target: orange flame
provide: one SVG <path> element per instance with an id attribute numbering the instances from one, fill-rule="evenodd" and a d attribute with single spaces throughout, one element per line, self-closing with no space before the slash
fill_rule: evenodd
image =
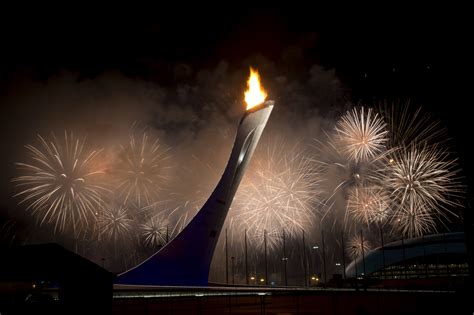
<path id="1" fill-rule="evenodd" d="M 245 101 L 247 104 L 247 110 L 248 110 L 264 102 L 267 96 L 267 94 L 261 86 L 260 81 L 260 77 L 257 71 L 250 67 L 250 76 L 247 82 L 248 89 L 245 92 Z"/>

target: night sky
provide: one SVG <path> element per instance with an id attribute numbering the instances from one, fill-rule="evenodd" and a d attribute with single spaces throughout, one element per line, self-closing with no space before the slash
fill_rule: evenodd
<path id="1" fill-rule="evenodd" d="M 59 83 L 63 81 L 88 84 L 89 88 L 96 82 L 104 83 L 104 78 L 121 78 L 107 88 L 127 88 L 131 84 L 158 86 L 164 91 L 175 91 L 177 87 L 199 81 L 204 69 L 218 69 L 224 63 L 231 82 L 245 82 L 249 64 L 260 70 L 264 83 L 266 76 L 285 76 L 289 82 L 304 82 L 311 79 L 308 70 L 314 65 L 320 65 L 322 72 L 329 73 L 338 79 L 343 90 L 345 99 L 370 104 L 410 100 L 414 104 L 421 105 L 446 127 L 469 188 L 473 176 L 471 147 L 473 126 L 469 112 L 472 101 L 466 97 L 463 74 L 467 72 L 465 44 L 470 40 L 462 15 L 445 8 L 428 8 L 415 12 L 404 9 L 381 9 L 376 13 L 345 13 L 320 7 L 246 8 L 240 2 L 220 8 L 219 12 L 194 8 L 119 8 L 95 13 L 93 8 L 72 8 L 55 13 L 45 8 L 27 13 L 20 9 L 2 11 L 0 21 L 1 56 L 0 61 L 0 138 L 2 142 L 0 197 L 1 212 L 12 211 L 10 179 L 15 175 L 13 165 L 22 149 L 21 144 L 31 140 L 35 134 L 51 125 L 63 127 L 60 113 L 49 121 L 37 106 L 24 100 L 29 92 L 43 87 L 50 93 L 43 100 L 56 99 L 54 84 L 59 84 L 60 100 L 68 100 L 68 90 Z M 52 112 L 71 111 L 76 114 L 81 112 L 81 103 L 70 105 L 45 106 L 43 110 Z M 314 109 L 305 104 L 305 110 L 317 109 L 323 116 L 328 107 L 313 104 Z M 172 134 L 179 123 L 171 123 L 159 127 Z M 93 105 L 87 105 L 87 113 L 93 112 Z M 235 87 L 238 96 L 244 85 Z M 235 113 L 223 113 L 227 117 L 236 117 Z M 100 120 L 104 118 L 90 117 L 86 121 Z M 23 105 L 16 108 L 15 97 Z"/>

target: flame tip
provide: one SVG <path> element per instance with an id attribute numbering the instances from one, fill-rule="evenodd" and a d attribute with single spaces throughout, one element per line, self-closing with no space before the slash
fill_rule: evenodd
<path id="1" fill-rule="evenodd" d="M 248 88 L 245 92 L 245 100 L 247 104 L 247 110 L 248 110 L 264 102 L 267 96 L 266 91 L 261 87 L 260 76 L 257 70 L 250 66 L 250 75 L 247 84 Z"/>

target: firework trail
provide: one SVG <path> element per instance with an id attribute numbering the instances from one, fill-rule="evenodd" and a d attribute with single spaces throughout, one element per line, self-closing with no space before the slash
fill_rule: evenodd
<path id="1" fill-rule="evenodd" d="M 249 237 L 262 244 L 264 231 L 266 231 L 270 246 L 276 242 L 270 241 L 279 239 L 278 235 L 284 230 L 287 236 L 290 237 L 301 234 L 302 229 L 310 229 L 317 215 L 315 208 L 319 205 L 320 185 L 321 179 L 318 168 L 305 157 L 305 153 L 297 146 L 286 149 L 284 143 L 278 143 L 272 146 L 262 146 L 263 150 L 257 151 L 236 196 L 233 209 L 235 210 L 232 220 L 240 232 L 247 228 Z"/>
<path id="2" fill-rule="evenodd" d="M 99 221 L 99 233 L 104 236 L 107 240 L 116 242 L 124 239 L 129 235 L 133 228 L 133 219 L 131 219 L 128 213 L 126 208 L 122 206 L 118 206 L 114 207 L 106 207 L 100 216 Z"/>
<path id="3" fill-rule="evenodd" d="M 387 122 L 387 126 L 390 136 L 388 145 L 393 148 L 407 146 L 415 144 L 420 145 L 438 145 L 445 142 L 448 139 L 446 135 L 446 130 L 441 124 L 439 120 L 433 119 L 429 113 L 425 112 L 421 106 L 413 108 L 408 101 L 404 104 L 397 103 L 395 104 L 383 104 L 379 105 L 380 111 Z"/>
<path id="4" fill-rule="evenodd" d="M 409 237 L 420 236 L 428 232 L 437 231 L 434 222 L 434 218 L 447 219 L 447 214 L 451 213 L 448 206 L 460 206 L 460 203 L 455 199 L 462 194 L 456 161 L 450 158 L 448 152 L 436 146 L 418 148 L 414 145 L 394 151 L 385 173 L 384 182 L 391 193 L 391 198 L 394 204 L 395 213 L 394 217 L 396 224 L 404 235 Z"/>
<path id="5" fill-rule="evenodd" d="M 346 251 L 351 259 L 356 258 L 360 256 L 362 256 L 362 254 L 366 255 L 371 248 L 371 246 L 368 241 L 359 234 L 357 234 L 352 237 L 351 237 L 347 243 L 346 247 Z"/>
<path id="6" fill-rule="evenodd" d="M 15 221 L 11 220 L 7 220 L 7 221 L 3 223 L 0 227 L 0 247 L 9 247 L 14 244 L 17 236 L 16 235 L 17 225 Z"/>
<path id="7" fill-rule="evenodd" d="M 48 141 L 38 134 L 39 146 L 25 145 L 31 162 L 26 163 L 16 163 L 18 169 L 23 175 L 14 178 L 13 182 L 20 191 L 13 196 L 21 198 L 19 205 L 27 205 L 27 210 L 32 210 L 32 214 L 37 217 L 39 224 L 48 223 L 54 223 L 55 231 L 64 232 L 68 227 L 72 227 L 75 236 L 86 231 L 96 219 L 95 215 L 102 207 L 104 194 L 108 191 L 99 181 L 103 172 L 96 162 L 100 151 L 90 151 L 85 148 L 85 139 L 80 140 L 71 133 L 65 131 L 63 139 L 59 139 L 52 135 L 52 140 Z"/>
<path id="8" fill-rule="evenodd" d="M 164 148 L 157 139 L 152 143 L 145 132 L 140 138 L 134 135 L 130 136 L 130 141 L 126 146 L 122 146 L 118 158 L 118 163 L 116 169 L 118 180 L 117 190 L 122 199 L 124 204 L 131 204 L 139 208 L 149 206 L 158 201 L 160 196 L 159 192 L 164 182 L 168 180 L 166 172 L 170 167 L 168 163 L 170 159 L 169 150 Z"/>
<path id="9" fill-rule="evenodd" d="M 386 124 L 378 114 L 374 114 L 371 108 L 366 110 L 362 107 L 358 108 L 356 107 L 341 117 L 336 126 L 336 130 L 338 138 L 342 147 L 342 152 L 348 155 L 351 160 L 355 162 L 371 160 L 385 150 L 388 139 L 388 132 L 386 129 Z"/>

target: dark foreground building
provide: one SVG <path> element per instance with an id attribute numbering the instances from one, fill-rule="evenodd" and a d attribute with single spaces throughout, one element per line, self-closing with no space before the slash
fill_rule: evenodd
<path id="1" fill-rule="evenodd" d="M 91 313 L 110 314 L 112 301 L 114 275 L 99 266 L 80 256 L 71 252 L 56 244 L 40 244 L 6 248 L 2 250 L 0 264 L 0 314 L 84 314 Z"/>

